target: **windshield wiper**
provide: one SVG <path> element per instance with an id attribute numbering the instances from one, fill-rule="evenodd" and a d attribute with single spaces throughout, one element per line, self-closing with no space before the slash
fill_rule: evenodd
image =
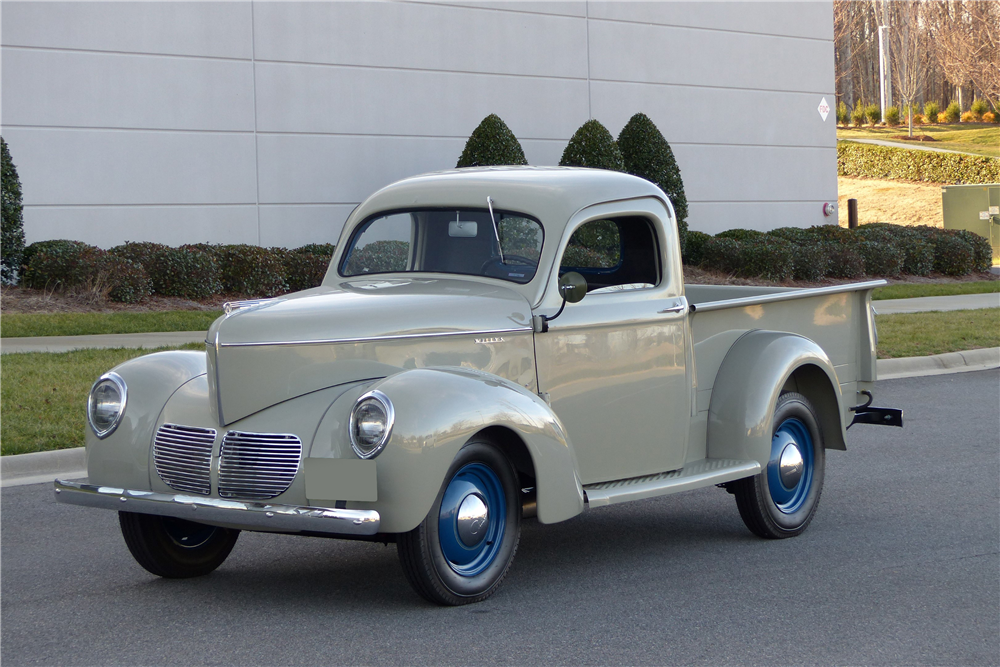
<path id="1" fill-rule="evenodd" d="M 500 253 L 501 264 L 506 264 L 504 257 L 500 239 L 498 231 L 498 227 L 494 215 L 492 205 L 492 198 L 487 195 L 487 202 L 495 235 L 498 245 L 499 255 Z"/>

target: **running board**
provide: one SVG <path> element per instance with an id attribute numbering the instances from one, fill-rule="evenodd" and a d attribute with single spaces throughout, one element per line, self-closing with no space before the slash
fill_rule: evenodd
<path id="1" fill-rule="evenodd" d="M 749 461 L 725 459 L 705 459 L 689 463 L 681 470 L 583 486 L 586 500 L 590 507 L 596 507 L 659 496 L 727 482 L 755 475 L 761 471 L 760 464 L 756 461 Z"/>

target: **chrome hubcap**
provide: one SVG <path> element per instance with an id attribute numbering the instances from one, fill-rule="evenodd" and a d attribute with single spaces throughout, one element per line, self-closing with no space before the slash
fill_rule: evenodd
<path id="1" fill-rule="evenodd" d="M 779 474 L 783 487 L 790 489 L 794 489 L 801 478 L 804 471 L 804 461 L 801 453 L 795 443 L 789 443 L 781 453 L 779 463 Z"/>
<path id="2" fill-rule="evenodd" d="M 457 531 L 460 539 L 465 546 L 472 547 L 479 543 L 486 534 L 489 523 L 489 514 L 487 506 L 479 494 L 474 493 L 467 496 L 462 502 L 459 508 L 457 520 Z"/>

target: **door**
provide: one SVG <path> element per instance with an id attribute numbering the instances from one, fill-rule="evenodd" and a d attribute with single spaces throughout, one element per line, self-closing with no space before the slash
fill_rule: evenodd
<path id="1" fill-rule="evenodd" d="M 691 387 L 686 369 L 687 303 L 681 293 L 680 276 L 664 276 L 664 259 L 659 252 L 658 222 L 639 215 L 590 221 L 579 227 L 570 239 L 560 265 L 560 272 L 577 271 L 588 280 L 588 295 L 580 302 L 568 305 L 549 325 L 549 331 L 536 335 L 536 353 L 540 390 L 548 395 L 551 406 L 567 428 L 577 456 L 583 484 L 634 477 L 682 468 L 686 455 L 690 415 Z"/>

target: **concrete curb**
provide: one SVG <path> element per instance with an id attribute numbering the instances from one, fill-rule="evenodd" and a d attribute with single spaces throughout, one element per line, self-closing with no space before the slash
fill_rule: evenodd
<path id="1" fill-rule="evenodd" d="M 85 447 L 74 448 L 0 457 L 0 487 L 18 486 L 52 481 L 58 477 L 71 479 L 87 476 L 87 469 Z"/>
<path id="2" fill-rule="evenodd" d="M 920 357 L 878 360 L 878 378 L 883 380 L 992 369 L 1000 367 L 1000 347 L 998 347 Z"/>
<path id="3" fill-rule="evenodd" d="M 183 331 L 151 333 L 32 337 L 0 339 L 0 354 L 17 353 L 46 352 L 58 353 L 81 349 L 152 348 L 184 345 L 188 343 L 205 343 L 206 331 Z"/>
<path id="4" fill-rule="evenodd" d="M 0 484 L 2 488 L 50 482 L 57 478 L 70 479 L 87 477 L 85 447 L 0 457 Z M 922 357 L 877 360 L 878 379 L 885 380 L 993 369 L 1000 367 L 1000 347 L 974 350 Z"/>

